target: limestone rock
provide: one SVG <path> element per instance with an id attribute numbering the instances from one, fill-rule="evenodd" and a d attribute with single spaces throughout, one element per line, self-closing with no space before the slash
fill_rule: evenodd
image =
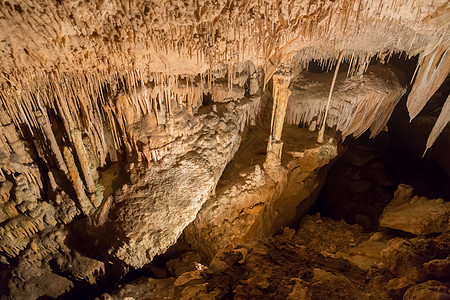
<path id="1" fill-rule="evenodd" d="M 90 258 L 80 255 L 77 251 L 73 256 L 65 257 L 56 260 L 58 264 L 60 271 L 67 274 L 75 280 L 84 281 L 90 284 L 95 284 L 101 276 L 105 274 L 105 266 L 103 262 Z"/>
<path id="2" fill-rule="evenodd" d="M 253 108 L 258 104 L 259 98 L 238 103 L 217 104 L 218 112 L 208 110 L 189 121 L 180 114 L 171 127 L 167 136 L 168 143 L 165 147 L 171 152 L 163 152 L 157 165 L 152 163 L 151 167 L 137 166 L 130 172 L 130 183 L 115 194 L 108 216 L 109 221 L 104 224 L 102 234 L 97 234 L 97 238 L 109 246 L 108 253 L 128 265 L 135 267 L 141 267 L 152 260 L 155 255 L 163 253 L 170 246 L 174 244 L 186 226 L 193 221 L 197 213 L 213 191 L 225 167 L 238 148 L 241 138 L 241 134 L 250 117 L 257 111 Z M 142 127 L 139 134 L 147 134 Z M 107 236 L 114 236 L 111 241 Z"/>
<path id="3" fill-rule="evenodd" d="M 351 135 L 358 137 L 370 128 L 371 136 L 376 136 L 387 122 L 394 109 L 406 90 L 400 83 L 395 73 L 391 69 L 380 66 L 370 66 L 363 79 L 359 80 L 355 77 L 348 77 L 346 73 L 340 73 L 337 78 L 336 88 L 333 92 L 333 98 L 330 114 L 327 119 L 327 126 L 337 128 L 344 137 Z M 332 77 L 332 73 L 306 73 L 301 75 L 293 82 L 293 92 L 289 99 L 286 114 L 286 122 L 290 124 L 305 123 L 309 125 L 314 121 L 322 123 L 322 118 L 326 105 Z"/>
<path id="4" fill-rule="evenodd" d="M 444 259 L 438 259 L 432 260 L 424 264 L 424 269 L 427 274 L 435 278 L 442 278 L 449 277 L 450 275 L 450 257 L 448 257 Z"/>
<path id="5" fill-rule="evenodd" d="M 335 142 L 316 145 L 304 151 L 300 151 L 301 141 L 295 139 L 296 134 L 307 131 L 288 127 L 284 138 L 290 142 L 286 145 L 288 150 L 297 149 L 296 156 L 293 151 L 289 151 L 284 163 L 285 167 L 269 171 L 262 168 L 259 164 L 248 166 L 237 174 L 228 182 L 219 182 L 220 188 L 218 188 L 215 195 L 208 199 L 200 211 L 193 223 L 188 226 L 184 232 L 184 238 L 193 248 L 201 251 L 211 259 L 219 249 L 230 243 L 239 243 L 270 236 L 305 213 L 314 201 L 321 186 L 324 182 L 325 167 L 337 154 L 337 148 Z M 229 168 L 239 168 L 240 160 L 236 159 Z M 246 151 L 237 152 L 236 156 L 244 156 L 249 155 Z"/>
<path id="6" fill-rule="evenodd" d="M 302 221 L 300 228 L 296 235 L 296 242 L 307 245 L 311 249 L 318 252 L 323 251 L 331 253 L 336 253 L 336 251 L 344 252 L 360 244 L 369 238 L 368 235 L 362 233 L 362 228 L 358 225 L 350 225 L 342 221 L 337 221 L 329 219 L 324 220 L 317 214 L 313 216 L 306 216 Z"/>
<path id="7" fill-rule="evenodd" d="M 201 263 L 202 259 L 199 253 L 193 251 L 189 251 L 176 258 L 169 261 L 166 264 L 169 271 L 174 277 L 177 277 L 184 273 L 191 271 L 197 270 L 196 266 Z"/>
<path id="8" fill-rule="evenodd" d="M 217 252 L 207 269 L 187 272 L 180 275 L 165 290 L 174 291 L 173 299 L 227 299 L 231 296 L 235 299 L 359 299 L 401 299 L 404 293 L 406 299 L 422 299 L 423 295 L 432 299 L 447 299 L 447 287 L 441 283 L 429 281 L 417 286 L 416 280 L 422 281 L 426 280 L 423 263 L 430 261 L 430 265 L 437 264 L 436 259 L 445 261 L 450 249 L 449 236 L 445 233 L 435 238 L 414 238 L 409 240 L 398 238 L 390 240 L 385 250 L 388 235 L 378 233 L 370 234 L 362 232 L 362 227 L 316 216 L 306 216 L 298 231 L 285 227 L 283 232 L 272 237 L 235 245 L 228 245 Z M 368 268 L 362 268 L 352 258 L 358 256 L 373 262 Z M 135 283 L 121 288 L 128 291 Z"/>
<path id="9" fill-rule="evenodd" d="M 312 286 L 311 291 L 314 299 L 362 299 L 369 299 L 364 293 L 364 292 L 355 286 L 347 277 L 340 275 L 336 275 L 330 272 L 317 268 L 313 270 L 313 279 L 311 285 Z"/>
<path id="10" fill-rule="evenodd" d="M 433 233 L 439 233 L 449 229 L 450 222 L 450 202 L 445 202 L 441 199 L 428 199 L 424 197 L 412 196 L 413 187 L 401 184 L 395 193 L 394 198 L 386 207 L 380 219 L 380 226 L 400 230 L 418 235 L 427 235 Z"/>
<path id="11" fill-rule="evenodd" d="M 247 125 L 254 122 L 262 106 L 259 95 L 274 74 L 289 65 L 288 72 L 305 69 L 314 60 L 331 68 L 338 56 L 348 63 L 349 76 L 338 80 L 336 95 L 347 95 L 358 91 L 358 96 L 350 99 L 337 98 L 330 113 L 329 125 L 336 125 L 343 135 L 358 135 L 370 127 L 373 133 L 380 131 L 404 90 L 387 69 L 375 76 L 369 64 L 375 56 L 383 63 L 394 51 L 420 57 L 414 94 L 407 103 L 413 117 L 449 72 L 448 1 L 164 0 L 122 1 L 40 0 L 40 1 L 7 0 L 0 3 L 0 262 L 9 264 L 13 275 L 9 283 L 12 299 L 60 296 L 76 282 L 94 283 L 105 269 L 105 263 L 82 255 L 68 247 L 67 235 L 87 242 L 69 247 L 86 247 L 93 255 L 120 267 L 141 267 L 176 242 L 184 228 L 193 221 L 204 203 L 211 197 L 227 164 L 234 156 Z M 218 210 L 209 201 L 203 220 L 214 220 L 197 231 L 193 244 L 211 237 L 211 243 L 204 248 L 213 257 L 216 250 L 230 241 L 246 241 L 269 236 L 304 213 L 314 200 L 324 180 L 326 168 L 321 168 L 336 155 L 336 144 L 321 145 L 318 151 L 295 156 L 302 151 L 291 148 L 283 154 L 298 153 L 288 159 L 289 162 L 279 169 L 265 172 L 260 167 L 262 154 L 255 155 L 251 171 L 243 174 L 237 183 L 221 183 L 222 191 L 217 190 Z M 178 292 L 182 297 L 220 297 L 233 290 L 257 298 L 267 292 L 274 297 L 290 295 L 294 283 L 285 278 L 296 278 L 310 283 L 314 268 L 301 258 L 309 254 L 292 242 L 295 237 L 287 233 L 278 240 L 281 244 L 240 247 L 212 266 L 229 273 L 213 278 L 212 287 L 203 283 L 187 286 Z M 348 283 L 334 265 L 362 272 L 347 260 L 334 254 L 355 236 L 355 245 L 368 237 L 346 228 L 341 240 L 320 233 L 334 244 L 319 255 L 310 257 L 316 265 L 324 260 L 344 285 Z M 322 118 L 323 100 L 300 109 L 291 106 L 289 121 Z M 240 270 L 263 273 L 257 263 L 268 257 L 277 263 L 270 264 L 270 275 L 239 278 Z M 170 281 L 147 284 L 168 297 L 173 297 Z M 98 175 L 116 164 L 122 173 L 111 181 Z M 439 274 L 441 263 L 431 262 L 427 267 L 430 274 Z M 295 270 L 276 266 L 296 258 Z M 153 297 L 139 288 L 137 294 L 123 297 Z M 325 246 L 319 241 L 305 242 L 310 248 Z M 214 212 L 228 213 L 230 217 L 215 218 Z M 298 268 L 308 265 L 306 273 L 299 275 Z M 444 109 L 437 128 L 445 123 Z M 368 227 L 366 217 L 357 218 Z M 439 133 L 434 130 L 429 145 Z"/>
<path id="12" fill-rule="evenodd" d="M 101 299 L 107 300 L 142 299 L 157 300 L 170 299 L 174 299 L 175 292 L 173 284 L 175 280 L 174 278 L 161 279 L 157 279 L 147 278 L 142 277 L 134 282 L 125 285 L 120 288 L 117 293 L 112 295 L 106 294 L 102 295 Z"/>
<path id="13" fill-rule="evenodd" d="M 198 283 L 204 283 L 204 280 L 202 276 L 202 272 L 200 270 L 196 270 L 196 271 L 187 272 L 182 274 L 175 280 L 174 285 L 176 287 L 180 287 L 188 285 L 194 285 Z"/>
<path id="14" fill-rule="evenodd" d="M 349 255 L 341 255 L 358 267 L 363 270 L 369 271 L 375 266 L 381 263 L 381 252 L 387 247 L 388 241 L 384 239 L 381 233 L 377 232 L 371 236 L 369 240 L 364 241 L 355 247 L 351 248 L 347 251 Z"/>
<path id="15" fill-rule="evenodd" d="M 4 203 L 8 201 L 10 196 L 10 192 L 13 186 L 13 184 L 9 181 L 5 181 L 0 183 L 0 203 Z"/>
<path id="16" fill-rule="evenodd" d="M 417 251 L 413 242 L 400 238 L 395 238 L 389 241 L 387 248 L 382 251 L 381 256 L 383 262 L 388 270 L 398 277 L 406 277 L 414 281 L 424 281 L 427 277 L 422 266 L 426 259 L 421 253 Z"/>
<path id="17" fill-rule="evenodd" d="M 293 289 L 286 299 L 289 300 L 296 300 L 300 299 L 303 300 L 307 300 L 311 299 L 311 294 L 309 290 L 308 286 L 303 280 L 299 279 L 293 279 L 295 280 L 295 284 Z"/>
<path id="18" fill-rule="evenodd" d="M 42 296 L 58 297 L 68 291 L 73 287 L 73 282 L 66 278 L 52 272 L 48 266 L 41 266 L 24 263 L 21 267 L 15 270 L 13 277 L 9 282 L 8 285 L 10 289 L 10 296 L 14 299 L 36 299 Z"/>
<path id="19" fill-rule="evenodd" d="M 433 299 L 444 300 L 450 300 L 450 295 L 448 292 L 448 287 L 437 281 L 428 281 L 421 284 L 412 287 L 407 290 L 404 295 L 403 300 L 429 300 Z"/>
<path id="20" fill-rule="evenodd" d="M 410 279 L 406 277 L 399 277 L 401 278 L 396 278 L 392 279 L 388 282 L 386 287 L 390 295 L 396 298 L 402 298 L 405 292 L 411 287 L 415 285 L 415 282 Z"/>

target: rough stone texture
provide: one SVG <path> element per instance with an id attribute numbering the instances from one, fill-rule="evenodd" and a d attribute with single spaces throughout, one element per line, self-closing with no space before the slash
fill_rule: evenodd
<path id="1" fill-rule="evenodd" d="M 377 275 L 382 276 L 385 284 L 391 277 L 383 272 L 379 266 L 374 268 L 369 272 L 361 270 L 349 261 L 333 254 L 337 252 L 347 253 L 351 247 L 352 242 L 356 244 L 369 238 L 368 234 L 361 233 L 361 228 L 357 226 L 322 218 L 318 216 L 306 216 L 298 232 L 285 226 L 283 233 L 270 238 L 237 245 L 230 245 L 218 251 L 207 268 L 202 271 L 189 272 L 181 275 L 177 280 L 184 292 L 173 299 L 184 299 L 183 295 L 196 295 L 194 299 L 267 299 L 387 299 L 387 294 L 382 284 L 374 283 L 373 278 Z M 320 247 L 320 240 L 334 250 Z M 372 283 L 371 287 L 367 286 L 368 277 Z"/>
<path id="2" fill-rule="evenodd" d="M 381 65 L 368 67 L 363 79 L 356 77 L 348 78 L 346 73 L 342 72 L 338 74 L 326 122 L 329 127 L 334 127 L 342 133 L 343 137 L 350 135 L 358 137 L 370 128 L 372 137 L 378 134 L 387 122 L 397 104 L 407 89 L 400 84 L 397 76 L 393 70 Z M 332 73 L 323 73 L 319 74 L 310 72 L 299 75 L 292 84 L 292 93 L 289 99 L 286 114 L 286 122 L 290 124 L 304 123 L 311 126 L 310 130 L 315 130 L 318 125 L 323 123 L 323 118 L 332 79 Z"/>
<path id="3" fill-rule="evenodd" d="M 396 278 L 392 279 L 388 282 L 386 287 L 390 295 L 394 298 L 402 298 L 405 292 L 411 287 L 415 285 L 415 282 L 408 278 L 404 277 L 399 277 L 401 278 Z"/>
<path id="4" fill-rule="evenodd" d="M 201 251 L 211 259 L 220 248 L 232 243 L 242 243 L 270 236 L 305 213 L 313 202 L 325 178 L 326 170 L 319 171 L 337 156 L 337 144 L 332 139 L 330 143 L 314 145 L 315 135 L 301 139 L 297 137 L 308 131 L 301 129 L 292 128 L 286 128 L 283 138 L 287 143 L 282 167 L 274 169 L 264 169 L 258 164 L 248 166 L 248 160 L 257 161 L 257 156 L 248 157 L 246 151 L 258 152 L 257 143 L 253 140 L 249 150 L 244 143 L 229 167 L 229 172 L 225 173 L 227 182 L 219 182 L 219 187 L 214 195 L 203 206 L 193 223 L 184 230 L 184 239 L 195 249 Z M 301 151 L 305 146 L 305 142 L 309 149 Z M 239 170 L 240 165 L 246 169 Z M 239 173 L 236 177 L 229 175 Z"/>
<path id="5" fill-rule="evenodd" d="M 288 1 L 244 2 L 238 2 L 232 6 L 221 0 L 200 4 L 194 6 L 188 1 L 147 1 L 136 3 L 106 1 L 99 4 L 70 1 L 58 4 L 48 1 L 35 4 L 11 1 L 2 5 L 2 12 L 5 16 L 0 25 L 3 29 L 1 39 L 5 40 L 1 64 L 7 72 L 14 68 L 34 67 L 38 71 L 50 70 L 58 66 L 63 71 L 83 71 L 94 67 L 103 70 L 108 68 L 117 69 L 134 61 L 136 68 L 158 72 L 189 73 L 207 68 L 211 58 L 214 64 L 232 62 L 239 55 L 242 60 L 259 58 L 263 64 L 270 58 L 273 64 L 281 64 L 301 50 L 323 57 L 340 49 L 348 50 L 348 55 L 379 52 L 383 60 L 387 55 L 387 50 L 407 51 L 413 53 L 418 53 L 429 44 L 438 42 L 448 15 L 444 9 L 446 1 L 436 1 L 431 4 L 426 1 L 386 3 L 372 1 L 336 3 L 332 1 L 320 3 L 303 1 L 293 4 Z M 227 30 L 237 31 L 241 35 L 226 35 Z M 208 45 L 212 42 L 215 46 L 212 50 Z M 224 58 L 216 54 L 228 53 Z M 266 41 L 259 41 L 267 34 Z"/>
<path id="6" fill-rule="evenodd" d="M 170 273 L 175 277 L 177 277 L 186 272 L 193 271 L 201 267 L 202 258 L 198 252 L 193 251 L 189 251 L 184 253 L 180 256 L 174 259 L 168 261 L 166 265 Z"/>
<path id="7" fill-rule="evenodd" d="M 413 187 L 401 184 L 398 188 L 394 195 L 394 199 L 385 208 L 383 214 L 380 219 L 380 226 L 400 230 L 418 235 L 427 235 L 433 233 L 440 233 L 449 230 L 450 222 L 450 202 L 445 202 L 441 199 L 428 199 L 424 197 L 413 196 Z"/>
<path id="8" fill-rule="evenodd" d="M 412 239 L 396 238 L 391 239 L 386 247 L 381 253 L 381 259 L 388 270 L 398 277 L 406 277 L 413 281 L 422 282 L 428 279 L 439 278 L 442 276 L 448 277 L 448 272 L 445 276 L 441 272 L 445 270 L 448 266 L 446 265 L 450 252 L 449 232 L 448 231 L 435 238 L 421 238 L 417 237 Z"/>
<path id="9" fill-rule="evenodd" d="M 403 300 L 425 300 L 429 299 L 429 300 L 433 299 L 440 300 L 450 300 L 450 295 L 448 292 L 448 287 L 437 281 L 428 281 L 421 284 L 412 287 L 408 289 L 404 295 Z"/>
<path id="10" fill-rule="evenodd" d="M 261 98 L 254 98 L 238 103 L 216 104 L 217 113 L 210 109 L 195 118 L 188 120 L 181 116 L 173 121 L 173 126 L 168 130 L 174 134 L 166 137 L 168 141 L 165 146 L 171 150 L 163 155 L 158 165 L 153 165 L 149 168 L 142 168 L 136 167 L 131 171 L 130 182 L 114 195 L 114 199 L 108 216 L 109 220 L 104 225 L 106 235 L 115 237 L 108 252 L 114 257 L 133 267 L 141 267 L 152 260 L 155 255 L 163 253 L 170 246 L 174 244 L 185 227 L 192 222 L 205 201 L 209 198 L 226 165 L 239 147 L 241 136 L 249 117 L 252 117 Z M 107 244 L 108 240 L 103 237 L 99 237 Z"/>
<path id="11" fill-rule="evenodd" d="M 107 294 L 103 294 L 100 299 L 103 300 L 119 300 L 144 299 L 153 300 L 174 299 L 174 288 L 173 284 L 175 280 L 174 278 L 161 279 L 143 278 L 145 277 L 139 279 L 132 283 L 120 287 L 118 292 L 111 295 Z"/>
<path id="12" fill-rule="evenodd" d="M 426 274 L 423 270 L 422 266 L 426 259 L 421 253 L 417 251 L 413 242 L 400 238 L 389 240 L 388 246 L 382 253 L 382 260 L 388 270 L 398 277 L 407 277 L 414 281 L 422 281 L 426 279 Z"/>
<path id="13" fill-rule="evenodd" d="M 105 262 L 123 265 L 141 266 L 175 242 L 181 231 L 194 217 L 215 186 L 226 164 L 232 157 L 245 126 L 259 111 L 258 106 L 242 100 L 244 96 L 256 96 L 279 69 L 305 69 L 310 61 L 317 60 L 331 68 L 338 55 L 350 64 L 349 74 L 362 76 L 372 58 L 377 57 L 383 63 L 394 51 L 403 51 L 410 56 L 419 55 L 419 70 L 408 105 L 412 117 L 416 114 L 449 72 L 448 38 L 448 2 L 443 0 L 392 1 L 373 0 L 323 1 L 227 1 L 223 0 L 205 1 L 110 1 L 49 0 L 35 1 L 9 0 L 0 2 L 0 208 L 0 263 L 10 265 L 10 293 L 13 298 L 57 296 L 78 282 L 94 286 L 106 268 Z M 273 205 L 259 221 L 269 224 L 262 232 L 272 232 L 292 218 L 294 210 L 287 214 L 281 211 L 271 224 L 277 205 Z M 291 199 L 285 210 L 296 206 L 293 196 L 299 187 L 309 191 L 318 189 L 317 178 L 294 180 L 294 188 L 277 199 Z M 374 101 L 362 106 L 359 101 L 350 109 L 356 109 L 370 121 L 373 111 L 380 112 L 378 130 L 389 114 L 389 104 L 381 110 L 373 110 Z M 204 292 L 206 287 L 200 283 L 183 292 L 185 297 Z M 433 140 L 447 119 L 444 115 L 431 135 Z M 352 131 L 359 132 L 367 127 L 366 123 L 356 122 Z M 291 169 L 295 179 L 303 169 Z M 87 252 L 79 252 L 77 247 L 86 247 Z M 259 209 L 257 205 L 248 212 L 253 213 Z"/>
<path id="14" fill-rule="evenodd" d="M 448 288 L 446 282 L 430 281 L 418 284 L 417 279 L 430 280 L 416 275 L 425 273 L 416 272 L 423 262 L 434 264 L 438 260 L 446 260 L 450 253 L 450 234 L 446 232 L 436 237 L 404 239 L 379 232 L 364 233 L 360 226 L 321 217 L 317 215 L 304 217 L 298 231 L 285 227 L 281 233 L 265 239 L 227 246 L 218 251 L 207 268 L 186 272 L 177 278 L 174 285 L 175 291 L 174 299 L 230 299 L 328 299 L 428 299 L 447 299 Z M 410 273 L 416 278 L 404 277 Z M 369 266 L 361 262 L 371 262 Z M 391 262 L 395 264 L 394 269 Z"/>
<path id="15" fill-rule="evenodd" d="M 19 133 L 6 113 L 0 113 L 2 142 L 6 143 L 0 149 L 0 193 L 0 261 L 10 266 L 9 294 L 13 297 L 27 292 L 31 298 L 46 296 L 45 281 L 53 277 L 62 279 L 60 293 L 67 292 L 73 285 L 76 291 L 78 283 L 95 288 L 100 278 L 109 277 L 116 281 L 127 269 L 110 263 L 120 260 L 135 266 L 141 266 L 175 242 L 182 229 L 193 219 L 204 201 L 214 189 L 217 180 L 239 145 L 242 133 L 249 123 L 254 125 L 261 99 L 253 90 L 254 97 L 220 102 L 199 109 L 201 95 L 195 92 L 197 87 L 193 83 L 191 87 L 194 99 L 189 109 L 172 99 L 172 103 L 158 102 L 156 114 L 144 114 L 140 107 L 134 106 L 122 89 L 108 92 L 108 99 L 117 104 L 113 114 L 120 115 L 120 122 L 112 124 L 97 124 L 98 133 L 103 130 L 101 141 L 88 134 L 64 127 L 59 118 L 52 113 L 38 114 L 39 124 L 46 134 L 26 142 L 20 140 L 26 136 Z M 23 273 L 26 264 L 38 264 L 44 277 L 27 277 Z M 111 134 L 111 125 L 130 139 L 132 146 L 124 144 Z M 171 222 L 175 225 L 162 232 L 157 227 L 154 231 L 148 230 L 152 224 L 163 227 Z M 34 282 L 40 282 L 42 293 L 26 287 L 35 286 Z M 240 70 L 244 79 L 248 78 L 247 66 Z M 146 229 L 131 237 L 136 227 Z M 258 79 L 253 68 L 252 77 L 258 87 Z M 100 145 L 107 153 L 98 157 Z M 133 255 L 129 256 L 126 249 L 131 244 Z M 171 200 L 179 204 L 178 208 L 169 204 Z M 157 222 L 154 216 L 162 217 L 164 222 Z M 139 221 L 150 222 L 146 228 Z M 109 167 L 99 172 L 99 166 Z M 46 291 L 56 297 L 56 291 Z M 185 193 L 189 187 L 193 193 Z M 146 214 L 150 214 L 149 218 L 141 218 Z M 140 150 L 133 153 L 133 147 Z"/>
<path id="16" fill-rule="evenodd" d="M 444 259 L 438 259 L 429 261 L 429 262 L 424 264 L 424 269 L 426 273 L 430 276 L 434 278 L 445 278 L 450 276 L 450 257 L 448 257 Z"/>
<path id="17" fill-rule="evenodd" d="M 13 299 L 36 299 L 42 296 L 58 297 L 67 292 L 77 283 L 96 284 L 105 272 L 104 263 L 95 259 L 86 257 L 74 250 L 68 248 L 67 232 L 59 225 L 54 228 L 45 230 L 39 235 L 34 236 L 27 247 L 16 260 L 11 263 L 12 274 L 8 283 L 9 289 L 9 296 Z"/>

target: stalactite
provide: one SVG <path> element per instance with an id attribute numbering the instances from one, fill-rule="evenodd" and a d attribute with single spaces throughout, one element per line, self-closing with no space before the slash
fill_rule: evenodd
<path id="1" fill-rule="evenodd" d="M 336 64 L 336 68 L 333 77 L 328 97 L 327 104 L 325 111 L 325 113 L 321 127 L 319 131 L 317 140 L 319 143 L 323 143 L 323 140 L 328 112 L 330 107 L 331 99 L 334 87 L 341 62 L 343 57 L 344 51 L 340 51 L 338 59 Z"/>
<path id="2" fill-rule="evenodd" d="M 407 104 L 408 109 L 411 119 L 415 118 L 426 104 L 429 99 L 440 86 L 450 72 L 450 55 L 449 51 L 450 45 L 450 40 L 443 41 L 445 35 L 441 35 L 443 37 L 434 44 L 430 44 L 420 56 L 418 64 L 418 71 L 411 91 L 408 97 Z"/>
<path id="3" fill-rule="evenodd" d="M 57 141 L 55 137 L 46 113 L 38 112 L 36 112 L 39 123 L 43 131 L 44 135 L 48 140 L 48 145 L 49 143 L 50 148 L 54 155 L 58 164 L 59 169 L 62 171 L 66 174 L 68 174 L 68 170 L 62 154 L 58 145 Z"/>
<path id="4" fill-rule="evenodd" d="M 220 13 L 200 2 L 195 20 L 188 14 L 190 2 L 177 3 L 176 10 L 167 9 L 161 13 L 157 1 L 132 2 L 122 1 L 79 2 L 75 6 L 73 1 L 25 1 L 10 0 L 10 7 L 21 4 L 21 14 L 5 5 L 0 8 L 2 29 L 0 36 L 2 42 L 0 60 L 0 113 L 5 113 L 11 121 L 11 127 L 0 127 L 0 144 L 6 152 L 24 152 L 23 145 L 13 144 L 5 136 L 4 130 L 16 130 L 19 137 L 32 136 L 41 155 L 48 155 L 73 183 L 83 211 L 88 214 L 92 205 L 85 194 L 96 192 L 95 171 L 89 167 L 89 161 L 94 158 L 96 167 L 106 166 L 108 156 L 117 161 L 117 153 L 136 154 L 154 162 L 160 159 L 168 149 L 139 149 L 137 132 L 133 128 L 137 120 L 148 116 L 159 125 L 167 126 L 176 111 L 182 106 L 191 116 L 197 111 L 202 95 L 213 91 L 215 70 L 227 70 L 228 93 L 233 93 L 239 63 L 250 61 L 265 70 L 264 86 L 278 67 L 295 59 L 307 66 L 314 58 L 326 71 L 343 58 L 336 56 L 336 49 L 346 49 L 350 52 L 348 78 L 357 73 L 361 76 L 367 71 L 371 57 L 377 56 L 389 58 L 393 51 L 406 51 L 410 55 L 420 53 L 420 66 L 408 104 L 412 118 L 418 112 L 449 71 L 448 36 L 445 18 L 449 14 L 432 2 L 426 10 L 413 1 L 392 4 L 381 1 L 360 0 L 330 1 L 300 1 L 294 5 L 288 0 L 246 1 L 239 4 L 231 1 L 219 1 L 216 6 Z M 358 135 L 368 128 L 375 134 L 381 129 L 404 90 L 398 89 L 387 95 L 368 94 L 366 98 L 336 103 L 343 116 L 337 117 L 332 111 L 336 100 L 326 108 L 323 103 L 312 104 L 304 110 L 288 111 L 287 122 L 303 120 L 310 122 L 317 117 L 323 124 L 334 125 L 346 135 Z M 429 141 L 433 140 L 445 119 L 441 118 Z M 49 116 L 54 114 L 58 130 L 52 127 Z M 40 177 L 30 171 L 26 173 L 30 181 Z M 255 112 L 247 112 L 246 124 Z M 118 98 L 123 96 L 124 101 L 123 106 L 118 105 Z M 202 82 L 193 82 L 198 73 Z M 87 136 L 89 143 L 83 144 L 83 135 Z M 1 169 L 15 171 L 8 165 Z M 144 7 L 150 11 L 143 14 Z M 173 8 L 172 2 L 166 5 Z"/>
<path id="5" fill-rule="evenodd" d="M 357 76 L 346 78 L 344 74 L 338 74 L 335 91 L 333 93 L 333 100 L 330 104 L 329 113 L 326 121 L 327 127 L 334 127 L 341 132 L 344 138 L 352 133 L 356 138 L 370 128 L 372 137 L 379 133 L 388 120 L 398 102 L 407 90 L 398 83 L 398 80 L 392 71 L 382 70 L 381 66 L 369 68 L 368 73 L 361 78 Z M 330 89 L 325 89 L 325 83 L 333 81 L 325 73 L 322 77 L 323 83 L 314 80 L 307 77 L 294 82 L 294 91 L 289 101 L 286 114 L 286 123 L 291 124 L 310 124 L 314 122 L 322 124 Z"/>
<path id="6" fill-rule="evenodd" d="M 424 157 L 427 151 L 434 143 L 441 133 L 445 127 L 450 121 L 450 95 L 449 95 L 446 100 L 438 118 L 427 140 L 426 147 L 426 148 L 423 155 Z"/>

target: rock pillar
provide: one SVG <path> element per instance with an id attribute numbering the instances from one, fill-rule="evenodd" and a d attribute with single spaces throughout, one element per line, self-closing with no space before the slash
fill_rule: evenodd
<path id="1" fill-rule="evenodd" d="M 265 168 L 277 167 L 281 165 L 281 158 L 283 142 L 281 140 L 282 133 L 288 100 L 290 95 L 289 86 L 291 76 L 279 74 L 275 74 L 273 77 L 273 107 L 271 123 L 271 129 L 268 143 L 266 160 L 264 164 Z"/>

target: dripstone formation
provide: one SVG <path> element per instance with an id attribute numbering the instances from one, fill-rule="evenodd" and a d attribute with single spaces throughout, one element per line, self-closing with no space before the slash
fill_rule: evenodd
<path id="1" fill-rule="evenodd" d="M 347 137 L 359 137 L 369 130 L 372 137 L 382 131 L 402 97 L 406 97 L 409 116 L 415 118 L 446 79 L 450 70 L 450 1 L 441 0 L 250 0 L 169 0 L 109 0 L 89 1 L 67 0 L 0 0 L 0 292 L 8 299 L 36 299 L 40 297 L 93 297 L 110 290 L 131 270 L 143 268 L 170 248 L 173 254 L 186 246 L 210 268 L 195 260 L 198 270 L 144 283 L 158 292 L 133 294 L 136 299 L 191 298 L 206 294 L 211 299 L 235 296 L 241 299 L 274 293 L 269 282 L 249 275 L 241 285 L 230 279 L 237 271 L 259 272 L 256 261 L 273 252 L 278 242 L 291 249 L 301 234 L 287 232 L 261 245 L 286 226 L 297 226 L 319 194 L 333 161 L 345 150 L 341 142 Z M 418 235 L 441 234 L 444 241 L 448 229 L 448 205 L 442 201 L 417 198 L 400 203 L 401 185 L 392 202 L 385 210 L 380 225 Z M 320 292 L 308 285 L 337 281 L 355 291 L 355 299 L 367 298 L 370 288 L 363 291 L 345 274 L 334 274 L 332 268 L 314 268 L 310 264 L 304 274 L 297 274 L 280 294 L 292 299 L 308 299 Z M 408 298 L 443 284 L 405 276 L 385 267 L 399 278 L 385 296 L 407 291 Z M 424 147 L 426 153 L 450 122 L 450 98 L 445 99 Z M 426 262 L 427 279 L 440 279 L 449 265 L 443 257 L 446 242 L 439 240 L 440 254 Z M 430 214 L 410 224 L 396 216 L 406 210 L 415 212 L 418 204 L 429 208 Z M 418 61 L 411 79 L 398 64 L 389 63 L 393 57 Z M 306 243 L 288 256 L 294 258 L 311 247 Z M 126 291 L 143 287 L 138 283 L 114 294 L 125 297 Z M 352 227 L 360 244 L 369 238 Z M 308 253 L 311 263 L 319 264 L 324 258 Z M 352 253 L 344 246 L 339 261 Z M 217 283 L 227 273 L 226 288 Z M 399 246 L 391 239 L 385 251 Z M 397 264 L 386 258 L 381 253 L 381 262 Z M 422 241 L 411 239 L 403 242 L 415 245 Z M 441 237 L 430 237 L 429 244 Z M 310 70 L 314 65 L 320 72 Z"/>

